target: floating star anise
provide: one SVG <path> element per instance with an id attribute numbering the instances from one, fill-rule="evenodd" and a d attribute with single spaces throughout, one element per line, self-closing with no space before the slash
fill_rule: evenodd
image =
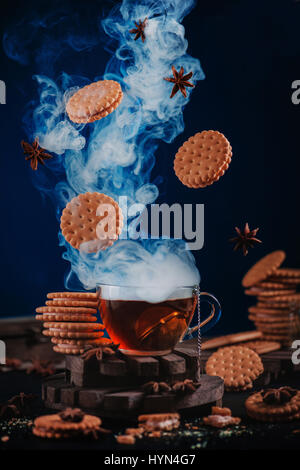
<path id="1" fill-rule="evenodd" d="M 139 19 L 139 21 L 138 23 L 134 21 L 136 28 L 134 28 L 129 31 L 131 34 L 135 34 L 135 38 L 134 39 L 135 41 L 141 37 L 143 44 L 146 38 L 145 33 L 144 31 L 147 23 L 148 18 L 146 17 L 143 22 Z"/>
<path id="2" fill-rule="evenodd" d="M 26 373 L 28 374 L 35 373 L 39 375 L 44 376 L 53 375 L 55 372 L 55 366 L 52 361 L 34 359 L 32 361 L 32 365 L 27 368 Z"/>
<path id="3" fill-rule="evenodd" d="M 255 244 L 260 243 L 262 243 L 262 241 L 256 238 L 256 235 L 259 229 L 259 228 L 253 229 L 255 230 L 250 230 L 248 222 L 247 224 L 246 222 L 243 233 L 238 227 L 235 227 L 236 233 L 237 231 L 238 236 L 230 239 L 229 241 L 235 243 L 234 250 L 235 251 L 242 249 L 245 257 L 248 253 L 248 248 L 253 248 Z"/>
<path id="4" fill-rule="evenodd" d="M 296 395 L 297 394 L 297 390 L 287 386 L 284 386 L 277 389 L 271 388 L 266 390 L 262 390 L 261 393 L 264 402 L 271 405 L 277 405 L 284 404 L 290 401 L 292 397 Z"/>
<path id="5" fill-rule="evenodd" d="M 63 421 L 77 423 L 82 421 L 85 415 L 83 411 L 81 409 L 77 408 L 67 408 L 58 414 Z"/>
<path id="6" fill-rule="evenodd" d="M 91 346 L 87 346 L 86 351 L 80 356 L 86 361 L 90 360 L 94 355 L 98 361 L 102 360 L 104 356 L 111 356 L 115 354 L 118 347 L 118 345 L 114 345 L 112 344 L 109 346 L 101 346 L 95 347 Z"/>
<path id="7" fill-rule="evenodd" d="M 151 381 L 142 385 L 142 390 L 147 394 L 151 394 L 166 393 L 171 391 L 171 387 L 165 382 L 159 382 Z"/>
<path id="8" fill-rule="evenodd" d="M 200 385 L 200 383 L 198 382 L 196 382 L 190 379 L 186 379 L 183 381 L 179 381 L 175 383 L 172 387 L 172 389 L 176 394 L 180 394 L 191 393 L 195 392 Z"/>
<path id="9" fill-rule="evenodd" d="M 45 164 L 44 161 L 53 158 L 51 157 L 53 156 L 46 152 L 46 150 L 39 146 L 38 140 L 37 136 L 32 144 L 27 143 L 23 140 L 21 143 L 24 153 L 26 156 L 25 161 L 30 160 L 30 163 L 32 170 L 37 170 L 38 166 L 38 163 Z"/>
<path id="10" fill-rule="evenodd" d="M 188 81 L 193 75 L 193 72 L 189 72 L 188 74 L 184 75 L 184 69 L 185 68 L 181 67 L 178 73 L 173 65 L 172 70 L 174 78 L 170 77 L 172 78 L 167 77 L 163 79 L 174 84 L 170 97 L 171 98 L 180 90 L 182 94 L 185 98 L 187 97 L 186 88 L 187 87 L 192 87 L 196 86 L 194 85 Z"/>

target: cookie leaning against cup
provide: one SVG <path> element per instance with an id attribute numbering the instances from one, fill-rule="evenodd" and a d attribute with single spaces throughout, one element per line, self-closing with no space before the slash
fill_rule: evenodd
<path id="1" fill-rule="evenodd" d="M 62 234 L 71 246 L 77 249 L 83 249 L 84 252 L 92 253 L 104 250 L 113 244 L 118 238 L 122 230 L 123 224 L 123 217 L 122 212 L 118 204 L 110 197 L 102 193 L 88 193 L 81 194 L 72 199 L 63 210 L 61 218 L 61 226 Z"/>
<path id="2" fill-rule="evenodd" d="M 254 350 L 241 346 L 227 346 L 219 349 L 210 356 L 206 363 L 205 369 L 207 374 L 223 378 L 226 391 L 242 391 L 253 387 L 253 382 L 264 370 L 262 362 L 258 354 Z"/>
<path id="3" fill-rule="evenodd" d="M 103 80 L 101 81 L 94 82 L 81 88 L 70 97 L 66 105 L 66 110 L 70 120 L 76 123 L 90 123 L 105 117 L 116 109 L 122 101 L 123 93 L 120 84 L 113 80 Z"/>
<path id="4" fill-rule="evenodd" d="M 225 172 L 228 168 L 232 157 L 232 149 L 229 142 L 224 135 L 217 131 L 210 130 L 198 133 L 188 139 L 177 151 L 174 162 L 174 170 L 176 175 L 183 184 L 190 188 L 203 188 L 216 182 Z"/>

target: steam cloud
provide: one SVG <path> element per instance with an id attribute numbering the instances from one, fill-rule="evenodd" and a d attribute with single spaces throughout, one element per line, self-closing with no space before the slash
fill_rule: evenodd
<path id="1" fill-rule="evenodd" d="M 39 169 L 35 184 L 54 200 L 58 219 L 62 210 L 72 197 L 85 192 L 103 192 L 118 201 L 119 196 L 128 196 L 128 205 L 135 203 L 152 204 L 158 196 L 158 189 L 150 180 L 151 171 L 155 163 L 154 155 L 160 140 L 170 143 L 184 129 L 183 108 L 188 101 L 179 92 L 170 100 L 171 85 L 162 79 L 170 74 L 172 64 L 178 70 L 182 65 L 186 72 L 193 71 L 193 83 L 205 78 L 198 60 L 188 55 L 184 27 L 179 23 L 195 4 L 194 0 L 163 0 L 154 2 L 150 0 L 124 0 L 100 24 L 106 34 L 118 42 L 118 46 L 107 65 L 103 77 L 95 77 L 91 80 L 82 76 L 69 75 L 64 72 L 56 81 L 45 75 L 35 75 L 39 91 L 39 103 L 31 106 L 23 118 L 29 141 L 38 135 L 40 145 L 57 155 L 47 165 L 47 169 Z M 197 284 L 200 278 L 193 256 L 185 248 L 184 242 L 172 240 L 150 240 L 146 242 L 127 240 L 120 240 L 107 250 L 96 254 L 86 254 L 71 247 L 60 233 L 59 238 L 60 244 L 66 248 L 62 257 L 70 262 L 71 269 L 65 280 L 66 287 L 92 289 L 99 283 L 140 286 L 157 286 L 155 297 L 144 292 L 148 301 L 164 300 L 179 286 Z M 65 105 L 68 98 L 75 90 L 95 80 L 103 78 L 117 80 L 125 93 L 122 103 L 114 112 L 105 118 L 92 124 L 78 125 L 70 122 L 65 112 Z M 43 30 L 64 21 L 64 16 L 53 15 L 41 20 L 35 19 L 35 29 L 31 26 L 31 34 L 23 44 L 16 32 L 8 31 L 3 38 L 3 46 L 8 56 L 25 65 L 30 59 L 30 46 Z M 53 70 L 55 60 L 51 50 L 59 47 L 61 55 L 70 48 L 79 52 L 97 45 L 94 37 L 81 37 L 65 33 L 60 47 L 57 37 L 53 42 L 47 37 L 49 67 Z M 135 41 L 129 31 L 134 26 L 133 22 L 148 17 L 145 42 Z"/>

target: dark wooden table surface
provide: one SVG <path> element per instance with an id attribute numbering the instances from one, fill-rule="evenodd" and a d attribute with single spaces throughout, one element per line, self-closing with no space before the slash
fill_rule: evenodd
<path id="1" fill-rule="evenodd" d="M 241 393 L 225 393 L 222 404 L 231 408 L 234 416 L 238 416 L 242 418 L 241 426 L 219 430 L 203 426 L 201 419 L 194 410 L 182 416 L 179 430 L 165 434 L 160 438 L 145 438 L 138 440 L 134 446 L 127 446 L 116 444 L 115 435 L 124 432 L 128 424 L 126 421 L 119 420 L 104 419 L 103 426 L 114 431 L 111 435 L 103 437 L 96 441 L 86 439 L 61 441 L 41 439 L 33 436 L 25 421 L 21 419 L 14 423 L 9 425 L 5 422 L 0 422 L 0 438 L 9 434 L 10 438 L 7 442 L 0 441 L 0 449 L 13 450 L 40 450 L 44 449 L 73 450 L 99 450 L 105 455 L 109 455 L 113 451 L 123 450 L 128 453 L 134 450 L 154 451 L 173 452 L 188 451 L 192 453 L 200 450 L 221 449 L 291 449 L 300 450 L 300 422 L 271 424 L 255 422 L 246 416 L 244 404 L 249 392 Z M 19 357 L 25 362 L 35 358 L 56 360 L 61 368 L 61 356 L 53 353 L 48 341 L 40 335 L 35 322 L 31 319 L 21 323 L 20 321 L 4 323 L 0 321 L 0 339 L 4 339 L 7 345 L 7 357 Z M 35 374 L 27 374 L 25 370 L 0 372 L 0 404 L 20 392 L 37 394 L 37 398 L 32 408 L 32 417 L 49 412 L 44 406 L 41 397 L 42 378 Z M 270 386 L 289 385 L 299 388 L 300 382 L 300 372 L 288 367 L 284 375 L 271 379 Z"/>

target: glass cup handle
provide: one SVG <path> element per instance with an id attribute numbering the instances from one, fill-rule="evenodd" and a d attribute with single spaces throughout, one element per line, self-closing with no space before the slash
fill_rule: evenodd
<path id="1" fill-rule="evenodd" d="M 204 332 L 208 330 L 216 324 L 220 318 L 221 314 L 221 306 L 219 302 L 213 295 L 206 292 L 199 292 L 198 295 L 198 304 L 194 314 L 197 312 L 199 315 L 199 311 L 201 302 L 206 302 L 210 304 L 211 308 L 209 315 L 204 321 L 197 325 L 193 327 L 187 329 L 186 335 L 190 336 L 196 331 L 200 328 L 202 328 L 201 332 Z"/>

